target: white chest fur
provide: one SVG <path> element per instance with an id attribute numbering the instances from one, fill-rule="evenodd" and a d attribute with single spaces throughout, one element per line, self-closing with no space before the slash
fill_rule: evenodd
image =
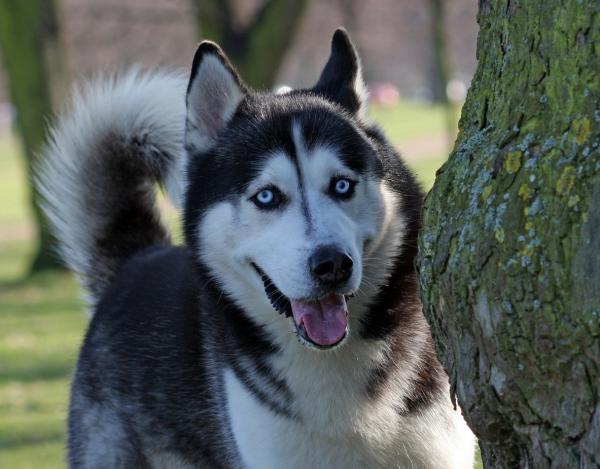
<path id="1" fill-rule="evenodd" d="M 235 441 L 247 469 L 344 468 L 398 468 L 449 468 L 464 469 L 473 466 L 472 439 L 462 428 L 468 428 L 442 407 L 437 407 L 424 416 L 398 420 L 397 424 L 381 433 L 364 431 L 360 428 L 334 435 L 310 430 L 303 424 L 275 414 L 259 402 L 235 376 L 232 371 L 226 370 L 225 375 L 225 385 L 229 416 Z"/>
<path id="2" fill-rule="evenodd" d="M 308 433 L 302 425 L 272 412 L 252 395 L 229 369 L 225 374 L 225 383 L 229 414 L 235 440 L 244 462 L 249 469 L 334 468 L 350 468 L 383 467 L 366 461 L 360 454 L 357 447 L 351 447 L 348 442 L 340 441 L 327 436 Z"/>

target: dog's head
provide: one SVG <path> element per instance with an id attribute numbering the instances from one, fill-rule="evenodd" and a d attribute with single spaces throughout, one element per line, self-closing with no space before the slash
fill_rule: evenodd
<path id="1" fill-rule="evenodd" d="M 372 262 L 384 262 L 402 242 L 402 219 L 392 228 L 390 218 L 398 199 L 385 183 L 384 173 L 386 145 L 363 122 L 366 103 L 358 55 L 344 30 L 337 30 L 333 38 L 330 57 L 316 85 L 310 89 L 289 91 L 283 94 L 257 93 L 246 86 L 220 48 L 215 43 L 203 42 L 195 54 L 187 95 L 186 149 L 189 157 L 188 184 L 185 206 L 185 229 L 188 242 L 196 251 L 200 260 L 227 295 L 256 322 L 285 340 L 289 340 L 291 326 L 304 345 L 320 349 L 332 348 L 342 343 L 349 333 L 349 298 L 368 292 L 381 278 L 366 275 Z"/>

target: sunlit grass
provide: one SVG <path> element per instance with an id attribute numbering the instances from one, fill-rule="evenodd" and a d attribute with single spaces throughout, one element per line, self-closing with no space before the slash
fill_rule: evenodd
<path id="1" fill-rule="evenodd" d="M 64 468 L 65 424 L 69 384 L 85 324 L 76 286 L 69 273 L 50 273 L 23 280 L 34 247 L 27 228 L 30 216 L 24 167 L 24 162 L 20 157 L 20 149 L 12 138 L 0 138 L 0 468 Z"/>
<path id="2" fill-rule="evenodd" d="M 69 384 L 86 324 L 80 292 L 72 276 L 67 273 L 49 273 L 22 280 L 34 247 L 28 231 L 21 228 L 29 222 L 29 211 L 24 171 L 14 140 L 0 137 L 0 468 L 52 468 L 65 467 L 66 420 Z M 372 114 L 387 130 L 392 141 L 400 144 L 410 139 L 445 133 L 444 115 L 441 108 L 405 103 L 397 109 L 373 108 Z M 434 173 L 445 158 L 444 152 L 437 155 L 425 155 L 410 162 L 422 184 L 427 188 L 433 183 Z M 172 226 L 173 210 L 169 214 Z"/>
<path id="3" fill-rule="evenodd" d="M 458 109 L 451 109 L 449 118 L 446 107 L 440 105 L 404 101 L 398 106 L 391 107 L 371 106 L 369 112 L 371 118 L 383 126 L 390 141 L 397 145 L 408 140 L 427 137 L 433 135 L 444 135 L 447 131 L 455 128 L 458 121 Z M 447 122 L 450 117 L 451 123 Z"/>
<path id="4" fill-rule="evenodd" d="M 0 284 L 0 467 L 15 468 L 64 467 L 65 425 L 69 383 L 85 324 L 76 284 L 68 273 L 36 275 L 25 283 L 17 279 Z M 2 254 L 1 259 L 3 274 L 10 270 L 17 272 L 18 268 L 6 269 L 7 262 L 6 256 Z M 7 261 L 15 265 L 17 258 L 11 257 Z"/>

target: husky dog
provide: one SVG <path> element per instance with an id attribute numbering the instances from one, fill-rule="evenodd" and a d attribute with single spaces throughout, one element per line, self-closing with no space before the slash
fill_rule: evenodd
<path id="1" fill-rule="evenodd" d="M 366 98 L 358 56 L 346 33 L 338 29 L 333 38 L 330 57 L 315 87 L 276 94 L 249 90 L 217 44 L 203 41 L 196 52 L 187 89 L 182 77 L 167 73 L 135 73 L 91 85 L 76 96 L 72 113 L 61 120 L 53 132 L 39 180 L 64 258 L 78 274 L 89 296 L 93 314 L 81 351 L 73 383 L 69 415 L 68 461 L 72 468 L 202 467 L 207 468 L 469 468 L 473 465 L 474 437 L 450 401 L 447 377 L 437 359 L 419 300 L 414 263 L 422 195 L 417 183 L 381 132 L 366 116 Z M 173 246 L 155 204 L 156 182 L 164 185 L 183 210 L 184 246 Z"/>

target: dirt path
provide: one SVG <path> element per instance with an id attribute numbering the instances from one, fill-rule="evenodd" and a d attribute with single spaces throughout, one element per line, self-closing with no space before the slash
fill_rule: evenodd
<path id="1" fill-rule="evenodd" d="M 34 233 L 33 224 L 29 221 L 20 222 L 0 225 L 0 242 L 27 240 L 32 238 Z"/>
<path id="2" fill-rule="evenodd" d="M 446 133 L 441 133 L 439 134 L 431 134 L 426 136 L 411 140 L 397 143 L 396 146 L 405 160 L 409 161 L 420 160 L 424 158 L 439 157 L 439 155 L 448 154 L 450 151 L 452 143 L 449 142 Z"/>

